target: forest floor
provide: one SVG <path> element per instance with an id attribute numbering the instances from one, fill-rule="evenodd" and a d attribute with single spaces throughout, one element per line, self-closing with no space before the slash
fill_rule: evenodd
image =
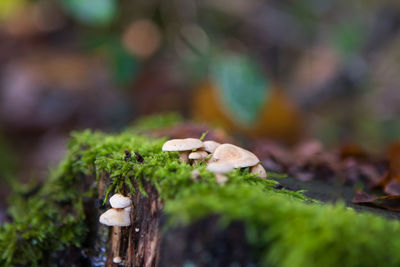
<path id="1" fill-rule="evenodd" d="M 304 194 L 309 197 L 315 199 L 322 201 L 322 202 L 335 203 L 339 201 L 343 201 L 347 206 L 352 208 L 360 212 L 369 212 L 386 217 L 390 219 L 395 219 L 400 220 L 400 213 L 398 212 L 385 209 L 373 206 L 355 204 L 351 201 L 354 197 L 354 188 L 350 186 L 343 185 L 335 183 L 329 183 L 317 180 L 305 181 L 300 181 L 296 179 L 292 178 L 280 178 L 276 179 L 284 188 L 292 191 L 305 190 Z"/>

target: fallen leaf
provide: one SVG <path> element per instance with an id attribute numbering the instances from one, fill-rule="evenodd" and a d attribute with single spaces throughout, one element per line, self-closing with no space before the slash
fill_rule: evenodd
<path id="1" fill-rule="evenodd" d="M 386 192 L 386 188 L 391 182 L 396 181 L 400 183 L 400 142 L 396 142 L 391 145 L 390 146 L 387 154 L 389 165 L 388 171 L 383 174 L 380 179 L 375 185 L 375 187 L 382 187 Z M 389 191 L 393 188 L 390 186 L 388 187 L 390 187 Z"/>
<path id="2" fill-rule="evenodd" d="M 398 180 L 392 180 L 394 181 L 390 181 L 384 188 L 384 192 L 389 195 L 400 195 L 400 182 L 396 181 Z"/>
<path id="3" fill-rule="evenodd" d="M 342 146 L 339 151 L 339 155 L 341 159 L 352 158 L 362 160 L 368 159 L 369 157 L 368 153 L 361 147 L 359 145 L 353 144 L 348 144 Z"/>
<path id="4" fill-rule="evenodd" d="M 376 200 L 376 197 L 368 194 L 363 191 L 358 191 L 354 197 L 352 201 L 354 203 L 359 204 L 366 203 L 370 203 Z"/>
<path id="5" fill-rule="evenodd" d="M 370 195 L 362 191 L 358 191 L 352 201 L 353 203 L 360 204 L 364 204 L 371 205 L 382 208 L 395 211 L 400 211 L 400 195 L 384 196 L 379 196 Z"/>

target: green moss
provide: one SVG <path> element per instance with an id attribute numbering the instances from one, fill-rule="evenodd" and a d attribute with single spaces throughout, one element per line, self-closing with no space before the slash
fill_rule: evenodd
<path id="1" fill-rule="evenodd" d="M 244 184 L 216 188 L 211 192 L 205 190 L 199 192 L 195 195 L 188 195 L 166 203 L 165 210 L 170 215 L 170 224 L 175 225 L 179 223 L 186 224 L 212 214 L 219 214 L 222 228 L 232 221 L 243 221 L 246 225 L 248 239 L 254 250 L 258 252 L 256 256 L 260 261 L 260 266 L 281 266 L 285 267 L 304 266 L 400 266 L 400 224 L 369 214 L 358 214 L 341 204 L 335 206 L 329 205 L 310 205 L 294 199 L 290 200 L 284 195 L 265 191 L 262 187 Z"/>
<path id="2" fill-rule="evenodd" d="M 95 187 L 84 187 L 81 175 L 89 175 L 98 177 L 105 172 L 110 174 L 111 182 L 107 192 L 118 192 L 126 185 L 134 195 L 133 182 L 139 183 L 144 179 L 154 184 L 165 203 L 165 211 L 170 218 L 169 225 L 184 224 L 212 214 L 220 214 L 222 227 L 233 220 L 243 221 L 247 224 L 249 242 L 260 254 L 256 255 L 264 265 L 281 266 L 335 266 L 339 263 L 345 266 L 356 266 L 362 263 L 366 265 L 385 263 L 394 266 L 400 262 L 400 257 L 395 253 L 400 247 L 399 224 L 371 215 L 357 214 L 340 205 L 336 207 L 325 205 L 305 197 L 302 193 L 273 189 L 277 182 L 270 180 L 263 180 L 249 173 L 248 169 L 236 170 L 229 174 L 229 182 L 223 186 L 218 185 L 213 174 L 207 171 L 204 162 L 194 166 L 180 163 L 178 153 L 161 152 L 161 148 L 166 139 L 154 139 L 138 134 L 134 128 L 120 134 L 109 134 L 87 131 L 73 133 L 65 159 L 51 175 L 49 179 L 39 190 L 21 189 L 14 197 L 9 212 L 14 222 L 2 226 L 0 232 L 0 265 L 10 266 L 18 264 L 23 264 L 31 266 L 48 265 L 54 261 L 58 251 L 64 250 L 70 246 L 82 247 L 88 231 L 83 208 L 83 202 L 86 197 L 94 197 L 97 191 Z M 144 163 L 138 162 L 135 157 L 126 159 L 125 150 L 136 151 L 144 157 Z M 196 168 L 200 173 L 200 179 L 192 179 L 192 172 Z M 157 127 L 153 120 L 150 128 Z M 140 129 L 148 129 L 141 124 Z M 390 247 L 384 250 L 387 243 Z"/>
<path id="3" fill-rule="evenodd" d="M 85 216 L 83 210 L 83 198 L 84 196 L 78 176 L 74 175 L 67 169 L 70 167 L 64 164 L 60 167 L 60 171 L 64 169 L 63 175 L 53 179 L 37 192 L 35 188 L 21 191 L 14 195 L 10 202 L 12 203 L 8 211 L 13 220 L 13 224 L 6 224 L 1 227 L 0 232 L 0 266 L 6 266 L 20 264 L 32 266 L 47 265 L 55 255 L 54 252 L 63 250 L 68 246 L 75 246 L 80 247 L 85 238 L 87 227 L 84 222 Z"/>

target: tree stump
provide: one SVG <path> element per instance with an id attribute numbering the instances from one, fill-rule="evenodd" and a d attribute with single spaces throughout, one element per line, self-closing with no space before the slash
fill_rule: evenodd
<path id="1" fill-rule="evenodd" d="M 97 246 L 98 252 L 92 259 L 91 264 L 95 266 L 102 263 L 107 267 L 114 267 L 118 266 L 135 267 L 143 266 L 148 267 L 163 266 L 167 267 L 182 266 L 227 266 L 234 263 L 238 266 L 245 266 L 254 265 L 250 248 L 246 240 L 244 223 L 234 222 L 222 230 L 218 225 L 218 216 L 213 215 L 187 226 L 179 226 L 163 231 L 166 219 L 162 212 L 163 204 L 159 199 L 158 193 L 155 187 L 147 181 L 141 181 L 146 195 L 141 192 L 137 183 L 134 184 L 136 194 L 131 198 L 133 205 L 131 212 L 131 226 L 125 227 L 108 227 L 97 223 L 97 238 L 101 238 L 103 231 L 107 232 L 107 238 L 102 242 L 106 252 Z M 98 184 L 98 191 L 100 199 L 104 198 L 108 175 L 102 174 Z M 113 262 L 114 257 L 120 257 L 122 261 L 118 264 Z M 98 217 L 103 211 L 99 210 Z M 99 259 L 103 258 L 103 262 Z"/>

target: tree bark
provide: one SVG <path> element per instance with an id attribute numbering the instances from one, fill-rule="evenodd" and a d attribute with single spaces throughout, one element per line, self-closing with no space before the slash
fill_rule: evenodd
<path id="1" fill-rule="evenodd" d="M 91 259 L 92 266 L 98 266 L 115 267 L 119 266 L 134 267 L 152 267 L 159 266 L 163 267 L 194 266 L 255 266 L 250 249 L 245 236 L 245 229 L 243 223 L 236 222 L 223 229 L 218 226 L 218 216 L 212 216 L 188 226 L 177 226 L 172 229 L 163 230 L 166 218 L 162 211 L 164 205 L 160 200 L 156 188 L 147 181 L 141 181 L 147 196 L 140 192 L 138 184 L 134 184 L 135 194 L 131 198 L 133 205 L 131 212 L 131 227 L 108 227 L 97 223 L 94 237 L 96 241 L 91 244 L 95 244 L 95 254 Z M 100 200 L 105 197 L 105 191 L 110 181 L 107 174 L 102 174 L 98 184 L 98 193 Z M 120 257 L 122 262 L 117 264 L 112 261 L 116 257 Z M 103 206 L 103 210 L 98 210 L 97 217 L 106 210 Z M 129 195 L 126 188 L 124 194 Z M 94 216 L 92 213 L 87 216 Z"/>
<path id="2" fill-rule="evenodd" d="M 142 193 L 139 189 L 139 185 L 134 182 L 135 194 L 131 198 L 133 206 L 131 210 L 131 225 L 127 227 L 107 227 L 108 235 L 108 239 L 107 244 L 104 244 L 107 249 L 105 267 L 120 266 L 132 267 L 141 266 L 148 267 L 157 266 L 159 254 L 160 235 L 160 218 L 163 205 L 159 200 L 159 196 L 157 191 L 153 185 L 146 181 L 142 181 L 143 188 L 146 192 L 147 196 Z M 98 194 L 101 200 L 105 198 L 105 191 L 110 181 L 107 174 L 102 174 L 99 180 L 98 187 Z M 115 257 L 120 257 L 123 261 L 118 264 L 113 262 Z M 97 233 L 103 231 L 106 226 L 98 225 Z M 123 194 L 128 195 L 128 190 L 126 187 Z"/>

